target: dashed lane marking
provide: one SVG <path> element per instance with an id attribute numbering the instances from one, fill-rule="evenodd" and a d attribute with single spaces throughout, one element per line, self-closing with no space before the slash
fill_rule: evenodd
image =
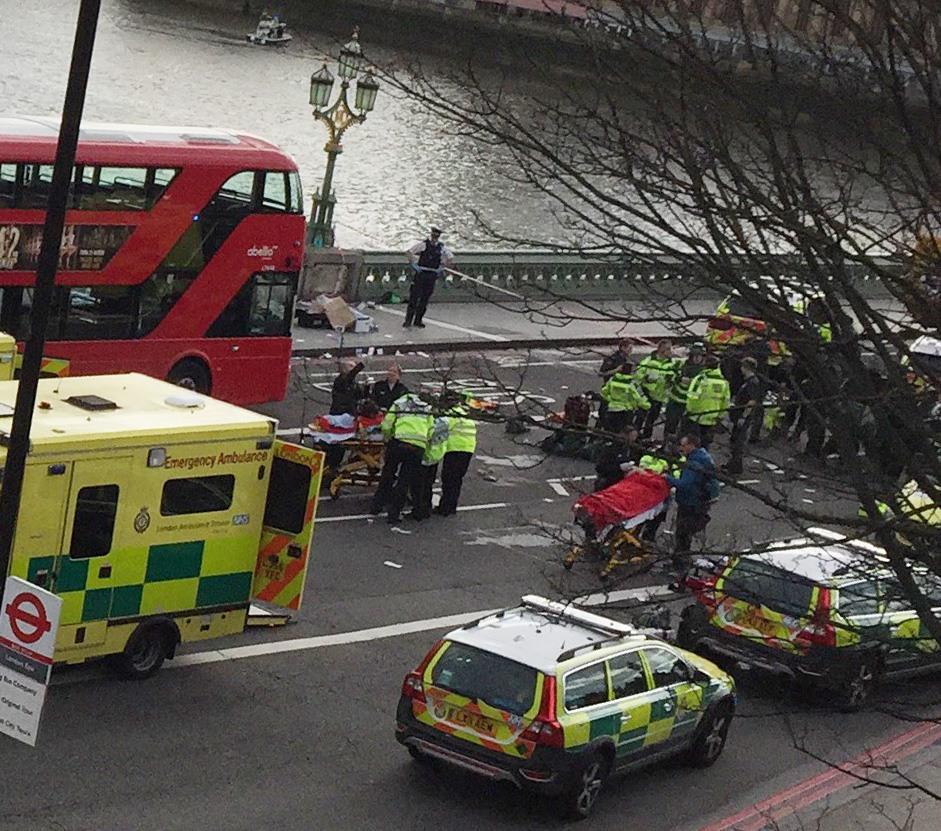
<path id="1" fill-rule="evenodd" d="M 549 481 L 548 484 L 552 488 L 554 492 L 561 496 L 569 496 L 568 491 L 563 487 L 561 483 L 554 481 Z"/>

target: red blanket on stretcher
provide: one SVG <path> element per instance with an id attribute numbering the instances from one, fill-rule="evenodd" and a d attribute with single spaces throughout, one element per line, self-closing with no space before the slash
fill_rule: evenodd
<path id="1" fill-rule="evenodd" d="M 583 508 L 589 515 L 597 528 L 602 528 L 635 517 L 656 507 L 669 497 L 670 487 L 662 476 L 645 470 L 640 470 L 632 473 L 617 483 L 601 491 L 581 496 L 574 505 L 574 509 Z"/>

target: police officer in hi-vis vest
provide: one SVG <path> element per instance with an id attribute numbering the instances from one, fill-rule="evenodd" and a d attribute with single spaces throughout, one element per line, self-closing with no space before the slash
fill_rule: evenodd
<path id="1" fill-rule="evenodd" d="M 444 267 L 450 265 L 454 254 L 440 241 L 441 229 L 431 226 L 429 238 L 413 246 L 408 252 L 410 264 L 415 271 L 410 290 L 405 320 L 403 326 L 407 328 L 413 325 L 420 328 L 426 327 L 422 320 L 437 279 L 443 272 Z"/>

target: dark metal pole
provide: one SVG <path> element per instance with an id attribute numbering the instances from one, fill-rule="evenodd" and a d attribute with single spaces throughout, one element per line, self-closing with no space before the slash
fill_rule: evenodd
<path id="1" fill-rule="evenodd" d="M 50 310 L 53 298 L 66 210 L 100 8 L 100 0 L 82 0 L 79 12 L 67 87 L 37 269 L 31 316 L 31 331 L 25 347 L 0 494 L 0 579 L 5 579 L 8 570 L 20 500 L 31 426 Z"/>

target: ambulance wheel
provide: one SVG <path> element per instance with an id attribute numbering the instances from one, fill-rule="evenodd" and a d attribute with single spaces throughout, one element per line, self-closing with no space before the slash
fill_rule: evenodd
<path id="1" fill-rule="evenodd" d="M 173 366 L 168 375 L 166 380 L 171 383 L 179 385 L 182 383 L 187 387 L 203 394 L 210 394 L 212 385 L 209 369 L 202 360 L 195 358 L 185 358 Z"/>
<path id="2" fill-rule="evenodd" d="M 601 753 L 593 753 L 576 772 L 572 786 L 562 798 L 562 804 L 566 813 L 573 819 L 586 819 L 590 816 L 609 774 L 611 766 L 611 761 L 609 757 Z"/>
<path id="3" fill-rule="evenodd" d="M 172 650 L 174 637 L 167 626 L 157 624 L 140 627 L 132 634 L 123 652 L 117 656 L 117 669 L 123 677 L 133 680 L 144 680 L 158 671 Z"/>
<path id="4" fill-rule="evenodd" d="M 727 703 L 721 703 L 706 713 L 700 725 L 695 738 L 689 748 L 687 759 L 689 763 L 697 767 L 708 767 L 715 763 L 723 751 L 733 716 L 732 707 Z"/>

